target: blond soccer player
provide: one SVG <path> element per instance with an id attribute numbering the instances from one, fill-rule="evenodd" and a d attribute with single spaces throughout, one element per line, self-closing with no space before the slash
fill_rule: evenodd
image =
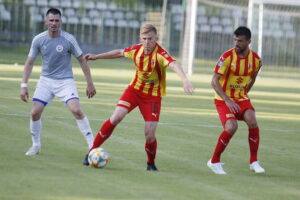
<path id="1" fill-rule="evenodd" d="M 182 80 L 184 92 L 190 95 L 194 92 L 193 86 L 183 71 L 181 65 L 175 61 L 167 51 L 157 43 L 158 39 L 156 27 L 151 24 L 144 24 L 140 29 L 140 36 L 141 44 L 134 45 L 124 49 L 119 49 L 95 55 L 93 54 L 84 55 L 87 60 L 105 59 L 111 59 L 123 57 L 131 59 L 134 64 L 136 72 L 131 82 L 120 98 L 111 117 L 105 121 L 95 138 L 93 147 L 90 150 L 101 146 L 104 141 L 109 138 L 117 124 L 121 122 L 127 114 L 131 112 L 134 108 L 139 107 L 141 113 L 145 122 L 144 132 L 145 136 L 145 149 L 147 156 L 147 170 L 152 171 L 160 171 L 156 168 L 155 161 L 157 146 L 157 140 L 155 135 L 160 115 L 161 107 L 161 99 L 166 93 L 166 71 L 168 67 L 174 70 Z M 88 165 L 87 154 L 83 161 L 83 165 Z"/>

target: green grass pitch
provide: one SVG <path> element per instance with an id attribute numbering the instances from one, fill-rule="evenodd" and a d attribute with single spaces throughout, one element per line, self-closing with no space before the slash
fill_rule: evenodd
<path id="1" fill-rule="evenodd" d="M 29 121 L 31 102 L 23 103 L 19 98 L 19 88 L 23 66 L 26 56 L 25 52 L 1 50 L 0 79 L 0 158 L 0 200 L 163 200 L 197 200 L 201 199 L 220 200 L 247 200 L 251 199 L 277 200 L 300 199 L 300 145 L 300 79 L 283 79 L 264 77 L 263 70 L 250 95 L 256 110 L 261 133 L 261 140 L 259 156 L 262 165 L 266 170 L 266 174 L 257 175 L 249 171 L 249 151 L 247 139 L 247 128 L 243 122 L 239 122 L 239 129 L 223 155 L 224 169 L 228 172 L 228 176 L 219 176 L 214 174 L 207 168 L 206 163 L 211 156 L 219 135 L 222 130 L 213 102 L 213 91 L 209 83 L 211 75 L 197 72 L 190 78 L 197 89 L 193 96 L 185 95 L 178 77 L 168 69 L 168 78 L 167 96 L 163 98 L 160 123 L 157 130 L 158 148 L 156 163 L 161 173 L 146 172 L 146 156 L 144 148 L 143 120 L 137 108 L 115 129 L 112 137 L 102 146 L 109 152 L 110 160 L 107 166 L 102 169 L 82 166 L 81 161 L 87 150 L 87 146 L 71 114 L 63 104 L 56 99 L 46 108 L 42 118 L 43 122 L 42 137 L 42 153 L 33 157 L 28 157 L 23 154 L 32 145 L 29 130 Z M 86 82 L 78 64 L 74 64 L 74 71 L 83 109 L 90 122 L 95 135 L 98 131 L 101 125 L 111 114 L 119 97 L 130 81 L 134 71 L 131 62 L 124 60 L 115 60 L 111 61 L 95 61 L 90 64 L 98 95 L 89 100 L 85 95 Z M 39 76 L 40 62 L 38 60 L 29 83 L 31 97 Z"/>

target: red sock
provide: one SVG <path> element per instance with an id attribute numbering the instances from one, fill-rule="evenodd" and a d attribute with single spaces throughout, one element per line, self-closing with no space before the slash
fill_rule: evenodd
<path id="1" fill-rule="evenodd" d="M 94 140 L 92 148 L 89 150 L 91 150 L 100 146 L 104 143 L 105 140 L 109 138 L 113 131 L 115 127 L 115 125 L 113 125 L 110 121 L 110 119 L 108 119 L 102 126 L 100 130 L 96 136 Z"/>
<path id="2" fill-rule="evenodd" d="M 250 150 L 250 163 L 255 162 L 253 161 L 257 161 L 257 155 L 259 144 L 260 137 L 259 136 L 259 128 L 257 127 L 255 128 L 249 128 L 249 133 L 248 138 Z"/>
<path id="3" fill-rule="evenodd" d="M 146 141 L 145 146 L 145 150 L 147 154 L 147 163 L 154 163 L 154 162 L 156 155 L 157 145 L 157 141 L 156 139 L 151 143 L 147 143 Z"/>
<path id="4" fill-rule="evenodd" d="M 224 130 L 219 137 L 218 142 L 215 148 L 215 150 L 213 156 L 211 160 L 212 163 L 215 163 L 220 162 L 220 157 L 222 153 L 225 149 L 226 147 L 233 135 L 229 133 Z"/>

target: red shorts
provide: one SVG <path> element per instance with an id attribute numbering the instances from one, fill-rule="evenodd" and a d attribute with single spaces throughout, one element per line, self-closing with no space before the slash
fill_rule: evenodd
<path id="1" fill-rule="evenodd" d="M 118 103 L 117 106 L 123 107 L 128 109 L 128 112 L 131 112 L 134 108 L 138 106 L 143 117 L 145 121 L 159 121 L 160 112 L 161 108 L 161 97 L 151 96 L 150 96 L 128 86 L 128 87 L 120 98 Z"/>
<path id="2" fill-rule="evenodd" d="M 251 103 L 249 99 L 238 102 L 235 102 L 239 105 L 241 109 L 238 113 L 234 114 L 231 112 L 225 103 L 225 101 L 219 100 L 215 100 L 215 103 L 218 114 L 223 126 L 225 126 L 226 121 L 229 119 L 245 120 L 243 116 L 246 110 L 250 109 L 255 110 Z"/>

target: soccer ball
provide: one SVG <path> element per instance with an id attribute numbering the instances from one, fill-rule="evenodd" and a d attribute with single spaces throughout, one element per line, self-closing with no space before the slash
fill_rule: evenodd
<path id="1" fill-rule="evenodd" d="M 96 148 L 89 152 L 88 159 L 89 164 L 94 167 L 97 168 L 101 168 L 105 167 L 108 162 L 108 153 L 104 151 L 104 149 L 100 147 L 98 148 Z"/>

